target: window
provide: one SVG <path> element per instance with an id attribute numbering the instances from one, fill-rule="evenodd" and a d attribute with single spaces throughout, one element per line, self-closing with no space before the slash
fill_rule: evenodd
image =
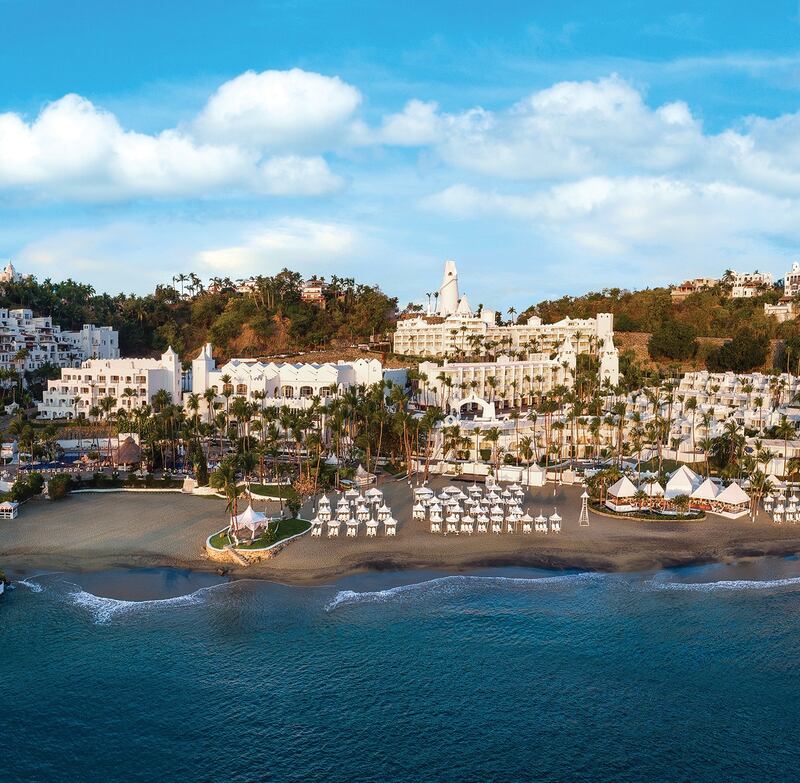
<path id="1" fill-rule="evenodd" d="M 247 394 L 247 388 L 246 384 L 237 384 L 236 389 L 236 394 L 246 396 Z"/>
<path id="2" fill-rule="evenodd" d="M 234 389 L 233 385 L 229 383 L 225 383 L 224 385 L 223 383 L 223 395 L 229 395 L 233 394 Z"/>
<path id="3" fill-rule="evenodd" d="M 313 388 L 309 386 L 300 386 L 300 398 L 307 398 L 313 396 Z"/>
<path id="4" fill-rule="evenodd" d="M 284 398 L 294 398 L 294 391 L 292 386 L 287 385 L 282 387 L 281 391 Z"/>

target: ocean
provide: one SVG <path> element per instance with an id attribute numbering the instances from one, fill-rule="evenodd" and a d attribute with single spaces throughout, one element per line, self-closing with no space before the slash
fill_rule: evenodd
<path id="1" fill-rule="evenodd" d="M 248 580 L 228 582 L 211 575 L 162 570 L 28 576 L 0 599 L 0 778 L 15 783 L 54 781 L 425 781 L 772 781 L 797 779 L 800 722 L 800 561 L 783 558 L 642 574 L 590 574 L 508 569 L 453 575 L 434 573 L 365 574 L 320 587 L 292 587 Z"/>

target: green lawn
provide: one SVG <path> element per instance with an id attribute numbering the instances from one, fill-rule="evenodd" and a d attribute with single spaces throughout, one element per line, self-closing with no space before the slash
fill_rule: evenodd
<path id="1" fill-rule="evenodd" d="M 309 522 L 301 519 L 292 518 L 283 520 L 269 525 L 268 529 L 252 542 L 248 540 L 239 544 L 238 548 L 243 550 L 264 548 L 285 539 L 305 531 L 310 528 Z M 226 530 L 212 536 L 210 545 L 221 549 L 231 543 Z"/>
<path id="2" fill-rule="evenodd" d="M 276 497 L 280 497 L 284 499 L 288 499 L 297 496 L 294 488 L 290 485 L 265 484 L 251 483 L 250 488 L 252 494 L 257 495 Z"/>

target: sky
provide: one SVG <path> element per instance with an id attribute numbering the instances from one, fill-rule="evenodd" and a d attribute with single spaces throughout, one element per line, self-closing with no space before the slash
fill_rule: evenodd
<path id="1" fill-rule="evenodd" d="M 90 282 L 99 290 L 143 293 L 181 273 L 239 278 L 291 268 L 306 274 L 349 276 L 381 287 L 404 304 L 437 287 L 445 258 L 457 260 L 461 289 L 475 306 L 522 309 L 539 300 L 609 287 L 639 288 L 722 274 L 725 269 L 772 271 L 781 278 L 800 247 L 800 8 L 797 2 L 574 0 L 394 3 L 287 0 L 141 0 L 126 4 L 80 0 L 0 0 L 0 258 L 10 257 L 22 273 Z"/>

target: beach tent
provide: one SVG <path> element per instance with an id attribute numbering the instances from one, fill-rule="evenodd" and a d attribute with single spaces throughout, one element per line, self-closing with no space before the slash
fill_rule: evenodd
<path id="1" fill-rule="evenodd" d="M 234 532 L 242 528 L 248 528 L 254 535 L 257 528 L 266 526 L 270 520 L 265 514 L 254 510 L 251 505 L 248 505 L 244 512 L 232 517 L 232 525 Z"/>
<path id="2" fill-rule="evenodd" d="M 356 470 L 354 479 L 356 484 L 360 486 L 364 486 L 373 483 L 376 479 L 376 475 L 365 470 L 363 466 L 359 464 Z"/>
<path id="3" fill-rule="evenodd" d="M 691 500 L 707 501 L 709 502 L 714 500 L 720 492 L 716 484 L 710 478 L 706 478 L 690 495 Z"/>
<path id="4" fill-rule="evenodd" d="M 715 499 L 715 504 L 722 504 L 722 509 L 718 513 L 729 518 L 737 518 L 747 514 L 749 509 L 750 497 L 737 483 L 733 482 L 720 492 Z"/>
<path id="5" fill-rule="evenodd" d="M 640 485 L 640 489 L 651 498 L 660 497 L 664 497 L 664 490 L 660 483 L 656 481 L 652 482 L 642 482 Z"/>
<path id="6" fill-rule="evenodd" d="M 15 501 L 3 501 L 0 505 L 0 518 L 7 519 L 13 519 L 17 517 L 19 504 Z"/>
<path id="7" fill-rule="evenodd" d="M 634 498 L 637 492 L 637 488 L 627 476 L 624 476 L 608 488 L 605 505 L 612 510 L 620 512 L 626 512 L 636 509 Z"/>
<path id="8" fill-rule="evenodd" d="M 668 500 L 681 495 L 691 496 L 692 492 L 702 483 L 700 477 L 685 465 L 682 465 L 673 473 L 666 485 L 665 490 L 665 495 Z"/>

